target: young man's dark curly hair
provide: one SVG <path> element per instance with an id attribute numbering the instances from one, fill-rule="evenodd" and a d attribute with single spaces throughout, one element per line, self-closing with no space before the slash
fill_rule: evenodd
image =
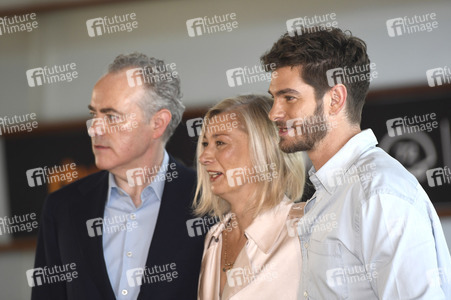
<path id="1" fill-rule="evenodd" d="M 261 56 L 261 62 L 266 65 L 275 63 L 277 68 L 288 67 L 300 67 L 300 76 L 303 81 L 313 87 L 315 91 L 315 97 L 318 101 L 323 97 L 324 93 L 331 88 L 328 84 L 326 73 L 329 70 L 336 68 L 343 68 L 364 67 L 365 71 L 361 73 L 365 78 L 369 78 L 369 69 L 370 61 L 368 57 L 366 43 L 362 40 L 338 28 L 326 29 L 323 30 L 316 27 L 302 28 L 299 33 L 295 32 L 293 37 L 286 33 L 278 40 L 268 52 Z M 347 115 L 350 123 L 360 124 L 361 118 L 361 114 L 365 99 L 369 86 L 369 80 L 357 80 L 351 83 L 347 82 L 343 83 L 348 91 L 347 106 Z"/>

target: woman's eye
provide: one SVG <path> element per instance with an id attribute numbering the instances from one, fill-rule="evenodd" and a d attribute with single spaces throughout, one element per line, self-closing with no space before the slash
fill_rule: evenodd
<path id="1" fill-rule="evenodd" d="M 202 145 L 204 148 L 208 146 L 208 143 L 206 142 L 202 142 Z"/>

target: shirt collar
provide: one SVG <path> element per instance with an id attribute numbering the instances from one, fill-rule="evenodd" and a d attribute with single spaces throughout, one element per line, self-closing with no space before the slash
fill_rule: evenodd
<path id="1" fill-rule="evenodd" d="M 153 189 L 156 195 L 159 202 L 161 202 L 161 200 L 164 188 L 165 180 L 153 180 L 149 185 L 145 187 L 141 194 L 143 202 L 146 200 L 151 192 L 150 189 Z M 113 175 L 110 171 L 108 180 L 109 184 L 109 195 L 114 192 L 118 192 L 120 196 L 129 195 L 125 191 L 118 186 Z M 164 155 L 162 163 L 160 167 L 159 171 L 155 177 L 156 178 L 166 178 L 165 175 L 169 168 L 169 156 L 166 150 L 164 150 Z M 110 201 L 112 197 L 109 197 L 108 201 Z"/>
<path id="2" fill-rule="evenodd" d="M 293 203 L 286 195 L 279 205 L 258 215 L 251 224 L 245 231 L 245 235 L 255 243 L 261 251 L 262 251 L 266 254 L 273 250 L 273 246 L 276 242 L 282 231 L 286 225 L 287 218 Z M 225 226 L 232 216 L 230 212 L 226 216 L 212 233 L 212 239 L 218 241 L 220 236 L 225 228 Z"/>
<path id="3" fill-rule="evenodd" d="M 375 147 L 378 143 L 377 139 L 371 129 L 366 129 L 354 136 L 331 158 L 317 171 L 315 169 L 313 165 L 309 171 L 310 180 L 314 185 L 316 190 L 324 189 L 331 194 L 335 191 L 336 186 L 333 181 L 334 181 L 333 175 L 339 173 L 343 174 L 347 172 L 351 166 L 355 164 L 362 154 L 368 150 Z"/>

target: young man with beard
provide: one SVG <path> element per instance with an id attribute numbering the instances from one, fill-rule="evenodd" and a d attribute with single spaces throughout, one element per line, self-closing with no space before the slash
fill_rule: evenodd
<path id="1" fill-rule="evenodd" d="M 301 299 L 451 299 L 451 259 L 439 219 L 427 195 L 418 182 L 400 163 L 376 146 L 377 141 L 371 129 L 361 131 L 360 126 L 362 109 L 369 86 L 369 81 L 360 78 L 370 78 L 370 62 L 365 44 L 362 40 L 345 33 L 339 29 L 323 30 L 319 28 L 305 28 L 297 35 L 284 34 L 261 59 L 263 64 L 275 63 L 277 75 L 273 77 L 269 89 L 274 101 L 269 117 L 279 128 L 281 150 L 288 153 L 306 150 L 314 166 L 308 172 L 316 191 L 305 207 L 304 216 L 298 225 L 298 230 L 302 252 Z M 349 80 L 357 71 L 361 76 Z"/>

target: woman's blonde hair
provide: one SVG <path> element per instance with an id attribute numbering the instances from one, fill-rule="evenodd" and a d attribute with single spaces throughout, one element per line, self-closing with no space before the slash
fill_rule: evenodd
<path id="1" fill-rule="evenodd" d="M 206 113 L 204 120 L 208 120 L 217 115 L 227 112 L 237 114 L 240 124 L 239 128 L 247 133 L 249 140 L 249 150 L 252 166 L 268 166 L 272 163 L 275 168 L 270 172 L 276 172 L 277 176 L 271 177 L 271 181 L 266 180 L 258 181 L 259 186 L 250 200 L 255 200 L 256 207 L 248 208 L 254 210 L 254 216 L 279 204 L 286 194 L 293 201 L 300 200 L 303 192 L 305 180 L 305 170 L 303 156 L 300 152 L 288 154 L 281 151 L 278 146 L 279 139 L 277 127 L 269 120 L 268 115 L 273 101 L 269 97 L 257 95 L 244 95 L 222 100 Z M 211 193 L 211 185 L 208 172 L 205 167 L 198 161 L 203 149 L 202 144 L 207 122 L 204 121 L 197 145 L 196 157 L 197 161 L 197 172 L 198 180 L 195 197 L 193 204 L 197 215 L 223 216 L 230 211 L 230 206 L 225 200 Z"/>

